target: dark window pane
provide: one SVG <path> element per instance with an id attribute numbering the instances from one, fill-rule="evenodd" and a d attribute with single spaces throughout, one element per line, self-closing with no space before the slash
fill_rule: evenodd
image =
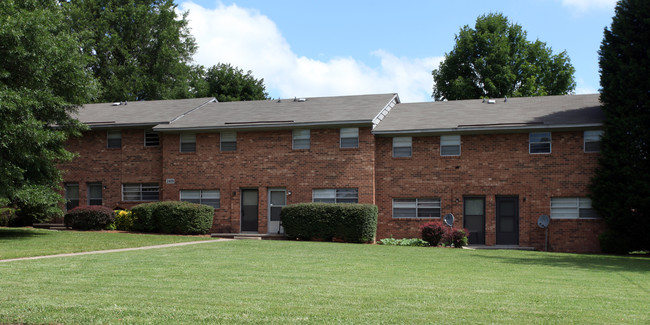
<path id="1" fill-rule="evenodd" d="M 358 148 L 358 138 L 341 138 L 341 143 L 340 141 L 341 148 Z"/>
<path id="2" fill-rule="evenodd" d="M 235 142 L 221 142 L 221 151 L 236 151 L 237 147 L 237 143 Z"/>

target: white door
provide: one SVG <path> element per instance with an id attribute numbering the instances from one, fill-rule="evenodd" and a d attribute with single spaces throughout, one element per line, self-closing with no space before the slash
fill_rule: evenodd
<path id="1" fill-rule="evenodd" d="M 268 202 L 269 202 L 268 211 L 269 220 L 268 223 L 268 234 L 280 234 L 285 232 L 281 225 L 280 214 L 281 210 L 286 204 L 286 189 L 269 189 Z"/>

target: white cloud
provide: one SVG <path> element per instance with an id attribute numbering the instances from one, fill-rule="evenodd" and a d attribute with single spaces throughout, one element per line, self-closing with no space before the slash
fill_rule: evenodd
<path id="1" fill-rule="evenodd" d="M 612 10 L 615 6 L 618 0 L 560 0 L 563 6 L 571 8 L 579 13 L 582 13 L 593 10 Z"/>
<path id="2" fill-rule="evenodd" d="M 325 61 L 296 55 L 273 21 L 254 9 L 243 8 L 233 4 L 229 6 L 218 3 L 216 9 L 207 9 L 191 2 L 184 2 L 178 7 L 183 11 L 189 10 L 189 25 L 199 47 L 194 59 L 196 63 L 209 67 L 220 62 L 229 63 L 244 70 L 252 70 L 256 78 L 264 78 L 265 84 L 271 96 L 287 98 L 298 97 L 328 96 L 398 92 L 402 101 L 429 101 L 433 83 L 430 71 L 437 67 L 443 57 L 415 58 L 398 57 L 383 50 L 377 50 L 371 53 L 380 59 L 380 67 L 373 68 L 351 57 L 341 57 Z"/>

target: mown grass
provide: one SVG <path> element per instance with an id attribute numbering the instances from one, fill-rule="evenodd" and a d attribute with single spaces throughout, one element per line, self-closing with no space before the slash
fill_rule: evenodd
<path id="1" fill-rule="evenodd" d="M 453 249 L 279 241 L 231 241 L 161 249 L 0 263 L 0 323 L 58 323 L 71 324 L 166 323 L 193 324 L 197 323 L 354 324 L 494 323 L 507 324 L 549 323 L 554 324 L 577 323 L 592 324 L 633 323 L 646 324 L 650 322 L 650 260 L 645 258 L 515 251 L 477 251 Z"/>
<path id="2" fill-rule="evenodd" d="M 0 260 L 14 258 L 47 255 L 122 248 L 137 247 L 210 239 L 209 237 L 157 235 L 121 233 L 97 232 L 62 231 L 28 228 L 8 228 L 0 227 Z"/>

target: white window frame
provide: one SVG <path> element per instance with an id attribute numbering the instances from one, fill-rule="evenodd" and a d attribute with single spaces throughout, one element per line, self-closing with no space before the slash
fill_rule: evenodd
<path id="1" fill-rule="evenodd" d="M 584 140 L 583 144 L 584 152 L 587 153 L 595 153 L 600 152 L 600 145 L 603 132 L 602 130 L 586 130 L 588 131 L 584 131 L 584 135 L 583 136 Z M 587 144 L 598 143 L 598 149 L 596 150 L 588 150 L 587 148 Z"/>
<path id="2" fill-rule="evenodd" d="M 211 206 L 216 209 L 220 209 L 220 190 L 179 190 L 179 200 L 182 201 L 203 204 Z"/>
<path id="3" fill-rule="evenodd" d="M 398 158 L 403 158 L 412 157 L 412 137 L 393 137 L 393 145 L 392 156 Z"/>
<path id="4" fill-rule="evenodd" d="M 359 148 L 359 128 L 340 128 L 340 148 Z"/>
<path id="5" fill-rule="evenodd" d="M 154 201 L 160 201 L 160 188 L 158 183 L 123 183 L 122 186 L 122 201 L 147 201 L 145 202 Z M 143 193 L 156 193 L 156 198 L 154 199 L 145 198 L 146 195 Z M 125 192 L 132 196 L 133 197 L 127 198 Z M 138 198 L 134 198 L 135 195 Z"/>
<path id="6" fill-rule="evenodd" d="M 553 219 L 599 219 L 599 218 L 593 209 L 591 199 L 584 197 L 551 197 L 550 212 L 550 217 Z"/>
<path id="7" fill-rule="evenodd" d="M 533 132 L 529 133 L 529 154 L 551 154 L 552 152 L 552 132 Z M 541 144 L 545 145 L 548 144 L 548 151 L 543 151 L 533 152 L 533 145 L 541 145 Z M 539 139 L 539 141 L 537 138 L 541 138 L 545 137 L 546 134 L 548 134 L 548 141 L 541 141 L 544 139 Z M 538 140 L 538 141 L 532 141 L 534 140 Z"/>
<path id="8" fill-rule="evenodd" d="M 181 133 L 179 136 L 179 152 L 187 153 L 196 152 L 196 134 L 194 133 Z"/>
<path id="9" fill-rule="evenodd" d="M 122 144 L 122 134 L 121 130 L 107 130 L 107 148 L 116 149 L 117 149 L 121 148 Z"/>
<path id="10" fill-rule="evenodd" d="M 303 150 L 310 149 L 310 129 L 294 129 L 296 130 L 292 130 L 292 149 L 295 150 Z"/>
<path id="11" fill-rule="evenodd" d="M 358 188 L 343 188 L 339 189 L 312 189 L 312 202 L 331 203 L 358 203 Z M 354 194 L 356 196 L 351 196 L 350 194 Z"/>
<path id="12" fill-rule="evenodd" d="M 102 195 L 103 197 L 102 183 L 100 182 L 90 182 L 86 184 L 87 190 L 86 188 L 87 194 L 87 205 L 102 205 L 103 201 Z M 99 196 L 97 196 L 91 195 L 91 188 L 98 188 L 99 190 Z"/>
<path id="13" fill-rule="evenodd" d="M 160 146 L 160 136 L 159 132 L 157 132 L 149 130 L 145 130 L 144 133 L 144 146 L 147 147 L 156 147 Z"/>
<path id="14" fill-rule="evenodd" d="M 459 135 L 442 135 L 444 136 L 440 136 L 440 155 L 443 156 L 460 156 L 461 154 L 461 136 Z M 457 153 L 455 152 L 451 154 L 447 153 L 444 153 L 444 149 L 456 148 L 457 146 Z"/>
<path id="15" fill-rule="evenodd" d="M 441 202 L 440 198 L 430 198 L 392 198 L 392 218 L 397 219 L 439 219 L 441 216 Z M 421 217 L 421 210 L 425 209 L 432 209 L 437 210 L 437 216 L 423 215 Z M 412 216 L 397 216 L 396 209 L 407 210 L 412 210 Z"/>
<path id="16" fill-rule="evenodd" d="M 234 131 L 230 131 L 226 132 L 220 132 L 220 151 L 223 152 L 233 152 L 237 150 L 237 133 Z"/>

